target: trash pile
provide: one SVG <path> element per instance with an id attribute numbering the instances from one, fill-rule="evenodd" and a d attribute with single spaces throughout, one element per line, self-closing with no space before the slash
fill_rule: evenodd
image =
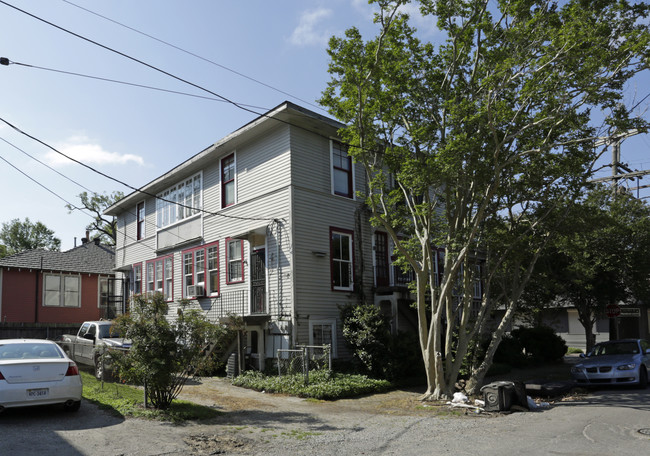
<path id="1" fill-rule="evenodd" d="M 504 412 L 536 410 L 536 409 L 548 407 L 548 403 L 537 404 L 531 397 L 526 395 L 526 390 L 525 385 L 521 382 L 503 381 L 499 381 L 485 385 L 480 390 L 483 396 L 483 400 L 479 399 L 475 399 L 472 405 L 467 396 L 461 392 L 454 393 L 453 399 L 446 404 L 454 408 L 464 408 L 476 414 L 487 412 Z"/>

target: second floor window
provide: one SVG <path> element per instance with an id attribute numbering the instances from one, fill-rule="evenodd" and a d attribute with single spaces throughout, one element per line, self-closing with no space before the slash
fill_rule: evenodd
<path id="1" fill-rule="evenodd" d="M 199 173 L 165 190 L 157 195 L 156 206 L 156 220 L 158 228 L 162 228 L 176 223 L 184 219 L 199 213 L 201 210 L 201 203 L 202 175 Z"/>
<path id="2" fill-rule="evenodd" d="M 138 203 L 136 212 L 137 214 L 137 240 L 142 240 L 145 236 L 145 202 L 140 202 L 142 203 Z"/>
<path id="3" fill-rule="evenodd" d="M 331 277 L 332 289 L 337 290 L 353 290 L 353 237 L 352 232 L 345 230 L 339 230 L 331 229 L 330 236 Z"/>
<path id="4" fill-rule="evenodd" d="M 331 141 L 331 149 L 333 193 L 337 195 L 349 198 L 353 197 L 352 161 L 350 155 L 349 157 L 347 147 L 338 141 Z"/>
<path id="5" fill-rule="evenodd" d="M 226 207 L 235 204 L 235 155 L 233 153 L 221 160 L 221 183 L 222 203 L 222 207 Z"/>

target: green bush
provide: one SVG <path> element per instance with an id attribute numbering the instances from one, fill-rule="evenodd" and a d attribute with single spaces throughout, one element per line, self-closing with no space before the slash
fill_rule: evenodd
<path id="1" fill-rule="evenodd" d="M 567 350 L 567 354 L 580 354 L 585 352 L 581 349 L 576 347 L 569 347 Z"/>
<path id="2" fill-rule="evenodd" d="M 385 380 L 370 379 L 366 376 L 335 373 L 325 370 L 309 372 L 309 384 L 305 385 L 304 378 L 301 374 L 284 376 L 268 376 L 258 371 L 247 371 L 233 379 L 233 385 L 271 393 L 278 393 L 324 400 L 334 400 L 387 391 L 392 387 L 391 383 Z"/>
<path id="3" fill-rule="evenodd" d="M 562 338 L 556 334 L 552 328 L 544 326 L 528 328 L 523 327 L 513 330 L 510 335 L 504 336 L 495 353 L 494 362 L 508 364 L 514 367 L 524 367 L 533 364 L 540 364 L 559 361 L 567 353 L 567 348 L 566 344 Z"/>

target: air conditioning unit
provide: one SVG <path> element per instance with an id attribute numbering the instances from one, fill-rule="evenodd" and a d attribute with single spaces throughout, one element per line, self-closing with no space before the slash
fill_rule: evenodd
<path id="1" fill-rule="evenodd" d="M 203 285 L 188 285 L 186 288 L 186 296 L 189 297 L 193 297 L 204 296 L 205 292 L 204 287 Z"/>

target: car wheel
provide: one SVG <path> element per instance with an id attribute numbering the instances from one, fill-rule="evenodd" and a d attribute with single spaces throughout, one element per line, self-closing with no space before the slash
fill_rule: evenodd
<path id="1" fill-rule="evenodd" d="M 95 367 L 95 376 L 98 380 L 102 380 L 104 375 L 104 367 L 102 362 L 100 358 L 96 358 L 94 363 Z"/>
<path id="2" fill-rule="evenodd" d="M 65 402 L 63 407 L 66 412 L 75 412 L 79 410 L 80 409 L 81 401 L 73 401 L 69 402 Z"/>
<path id="3" fill-rule="evenodd" d="M 648 385 L 648 374 L 646 368 L 642 365 L 640 369 L 639 376 L 639 387 L 642 389 L 646 389 Z"/>

